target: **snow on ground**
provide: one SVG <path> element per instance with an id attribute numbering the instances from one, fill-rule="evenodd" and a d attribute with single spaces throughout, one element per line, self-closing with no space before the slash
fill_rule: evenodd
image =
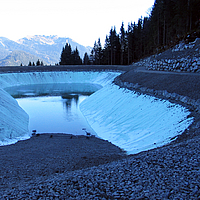
<path id="1" fill-rule="evenodd" d="M 28 132 L 28 116 L 18 105 L 15 99 L 6 93 L 3 89 L 7 87 L 31 84 L 62 83 L 91 83 L 101 85 L 103 88 L 99 90 L 81 103 L 80 108 L 83 114 L 91 126 L 98 136 L 109 141 L 125 150 L 129 153 L 135 153 L 161 146 L 169 142 L 175 136 L 182 133 L 192 122 L 193 118 L 187 118 L 189 111 L 185 108 L 179 105 L 176 105 L 164 100 L 160 100 L 150 96 L 144 95 L 140 95 L 131 91 L 122 89 L 117 86 L 112 84 L 113 79 L 121 73 L 109 72 L 35 72 L 33 73 L 20 73 L 0 74 L 0 145 L 11 139 L 18 139 L 18 137 L 27 136 Z"/>

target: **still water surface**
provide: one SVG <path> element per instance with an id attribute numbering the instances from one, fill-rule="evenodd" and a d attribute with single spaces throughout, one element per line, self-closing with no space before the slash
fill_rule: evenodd
<path id="1" fill-rule="evenodd" d="M 85 119 L 79 108 L 80 103 L 90 95 L 101 87 L 97 86 L 99 85 L 83 84 L 47 84 L 45 85 L 38 85 L 22 86 L 7 88 L 6 91 L 10 93 L 14 97 L 15 97 L 21 107 L 28 113 L 29 117 L 29 131 L 35 130 L 39 133 L 68 133 L 72 134 L 81 135 L 85 134 L 85 130 L 95 135 L 97 134 L 93 130 L 89 125 Z"/>

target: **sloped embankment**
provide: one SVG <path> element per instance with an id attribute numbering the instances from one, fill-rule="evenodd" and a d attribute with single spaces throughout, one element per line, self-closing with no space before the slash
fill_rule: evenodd
<path id="1" fill-rule="evenodd" d="M 135 70 L 131 70 L 127 72 L 123 74 L 122 74 L 115 79 L 116 84 L 120 81 L 124 83 L 127 83 L 127 88 L 129 83 L 131 89 L 137 89 L 141 88 L 146 89 L 144 88 L 152 89 L 152 92 L 158 91 L 160 90 L 164 91 L 164 90 L 170 93 L 174 93 L 185 96 L 189 97 L 189 98 L 197 100 L 200 99 L 200 75 L 196 74 L 188 73 L 182 74 L 184 73 L 158 73 L 140 72 L 136 72 Z M 135 85 L 137 84 L 138 86 Z"/>
<path id="2" fill-rule="evenodd" d="M 114 82 L 121 87 L 127 88 L 138 92 L 148 94 L 157 97 L 161 99 L 166 99 L 173 102 L 183 105 L 191 110 L 191 114 L 196 118 L 192 126 L 189 131 L 192 135 L 197 132 L 200 125 L 200 75 L 192 73 L 175 73 L 155 72 L 131 70 L 115 78 Z M 186 129 L 185 133 L 188 131 Z"/>

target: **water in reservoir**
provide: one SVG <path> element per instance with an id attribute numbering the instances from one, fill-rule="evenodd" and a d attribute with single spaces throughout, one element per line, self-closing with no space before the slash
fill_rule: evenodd
<path id="1" fill-rule="evenodd" d="M 86 131 L 96 135 L 96 134 L 93 130 L 89 125 L 85 119 L 79 108 L 80 103 L 90 95 L 102 87 L 100 85 L 92 84 L 67 84 L 43 84 L 31 85 L 17 86 L 4 89 L 13 96 L 18 102 L 21 107 L 28 113 L 29 117 L 29 131 L 35 130 L 39 133 L 66 133 L 79 135 L 83 135 Z"/>

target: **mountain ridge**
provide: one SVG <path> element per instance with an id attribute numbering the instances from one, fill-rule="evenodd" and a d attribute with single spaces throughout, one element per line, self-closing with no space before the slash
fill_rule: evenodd
<path id="1" fill-rule="evenodd" d="M 0 66 L 20 66 L 21 64 L 26 66 L 30 63 L 29 62 L 33 63 L 34 61 L 35 65 L 38 60 L 42 61 L 40 60 L 42 59 L 34 55 L 28 53 L 24 51 L 19 50 L 15 50 L 13 51 L 5 58 L 1 60 L 0 61 Z M 44 61 L 43 63 L 46 65 L 48 64 Z"/>
<path id="2" fill-rule="evenodd" d="M 72 39 L 67 37 L 60 37 L 55 35 L 51 36 L 39 35 L 36 35 L 32 36 L 28 36 L 20 39 L 16 41 L 11 40 L 5 37 L 0 37 L 0 67 L 5 62 L 1 62 L 3 60 L 7 58 L 14 51 L 23 51 L 34 56 L 48 64 L 52 64 L 59 63 L 61 52 L 66 43 L 70 44 L 73 50 L 77 47 L 78 50 L 81 58 L 83 58 L 86 51 L 89 55 L 93 47 L 86 46 L 88 47 L 82 46 L 84 45 L 79 44 Z"/>

